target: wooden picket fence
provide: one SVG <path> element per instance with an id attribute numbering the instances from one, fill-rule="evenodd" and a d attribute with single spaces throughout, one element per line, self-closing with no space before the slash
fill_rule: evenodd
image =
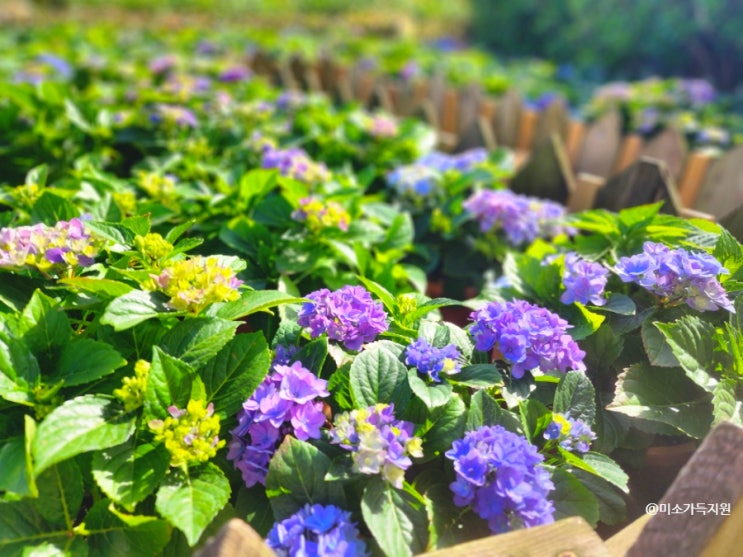
<path id="1" fill-rule="evenodd" d="M 622 135 L 620 114 L 612 110 L 590 125 L 572 118 L 564 105 L 557 99 L 541 110 L 528 106 L 515 90 L 497 98 L 487 95 L 476 85 L 457 88 L 448 84 L 442 75 L 408 81 L 382 76 L 359 65 L 346 67 L 327 58 L 309 61 L 297 57 L 275 58 L 258 50 L 249 60 L 252 69 L 285 88 L 323 93 L 340 102 L 357 101 L 369 109 L 379 108 L 402 117 L 419 117 L 437 129 L 439 148 L 456 153 L 475 147 L 493 148 L 504 146 L 513 149 L 518 173 L 511 185 L 518 191 L 563 202 L 573 211 L 599 207 L 615 210 L 661 199 L 667 200 L 667 211 L 677 215 L 718 220 L 743 242 L 743 145 L 721 155 L 700 151 L 689 152 L 684 137 L 676 130 L 669 127 L 648 141 L 636 134 Z"/>
<path id="2" fill-rule="evenodd" d="M 743 544 L 743 427 L 724 422 L 712 431 L 683 468 L 661 500 L 651 510 L 655 514 L 645 514 L 605 541 L 581 518 L 573 517 L 560 520 L 552 524 L 488 537 L 428 553 L 434 557 L 494 557 L 503 556 L 542 557 L 546 555 L 560 557 L 635 557 L 672 555 L 676 557 L 716 557 L 726 555 L 739 555 Z M 248 524 L 238 519 L 232 519 L 197 553 L 196 557 L 273 557 L 274 553 Z"/>

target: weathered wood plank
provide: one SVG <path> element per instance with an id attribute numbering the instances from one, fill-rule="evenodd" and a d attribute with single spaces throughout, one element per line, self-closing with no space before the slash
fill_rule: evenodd
<path id="1" fill-rule="evenodd" d="M 677 189 L 673 180 L 663 162 L 648 158 L 643 158 L 628 167 L 622 172 L 609 179 L 604 186 L 598 190 L 593 207 L 614 211 L 619 211 L 625 208 L 661 201 L 665 202 L 662 212 L 678 215 L 680 210 L 680 201 Z"/>
<path id="2" fill-rule="evenodd" d="M 610 111 L 590 126 L 585 132 L 585 136 L 575 168 L 577 172 L 582 172 L 607 178 L 611 175 L 613 165 L 620 147 L 621 139 L 621 117 L 617 111 Z"/>
<path id="3" fill-rule="evenodd" d="M 521 97 L 515 90 L 510 90 L 498 101 L 497 111 L 495 121 L 495 133 L 498 144 L 510 147 L 515 147 L 516 145 L 523 104 Z"/>
<path id="4" fill-rule="evenodd" d="M 549 141 L 531 153 L 529 159 L 510 181 L 510 186 L 512 190 L 518 193 L 566 203 L 570 195 L 575 189 L 575 179 L 569 163 L 563 142 L 557 135 L 553 135 Z"/>
<path id="5" fill-rule="evenodd" d="M 276 557 L 275 553 L 265 543 L 259 534 L 244 521 L 237 519 L 232 519 L 224 526 L 215 537 L 207 541 L 203 548 L 196 553 L 194 557 Z"/>
<path id="6" fill-rule="evenodd" d="M 665 164 L 674 180 L 679 180 L 688 154 L 685 140 L 675 128 L 668 127 L 651 140 L 646 143 L 639 156 L 644 156 L 662 160 Z"/>
<path id="7" fill-rule="evenodd" d="M 619 173 L 635 162 L 640 156 L 644 145 L 644 141 L 642 137 L 636 134 L 629 134 L 623 138 L 618 154 L 613 167 L 613 173 Z"/>
<path id="8" fill-rule="evenodd" d="M 614 557 L 624 557 L 629 549 L 636 541 L 640 533 L 651 517 L 650 515 L 644 514 L 604 542 L 606 547 Z"/>
<path id="9" fill-rule="evenodd" d="M 548 140 L 553 134 L 557 134 L 563 141 L 567 141 L 569 124 L 569 118 L 564 101 L 558 98 L 554 100 L 543 110 L 539 114 L 533 139 L 531 148 L 535 148 L 541 145 Z M 568 154 L 571 153 L 567 148 Z"/>
<path id="10" fill-rule="evenodd" d="M 713 158 L 709 154 L 701 152 L 694 152 L 689 157 L 686 162 L 684 171 L 679 183 L 679 192 L 681 197 L 681 201 L 684 207 L 693 207 Z"/>
<path id="11" fill-rule="evenodd" d="M 743 439 L 743 427 L 725 422 L 718 425 L 707 437 L 680 473 L 658 505 L 658 513 L 651 518 L 627 553 L 628 557 L 672 555 L 676 557 L 683 557 L 740 555 L 743 544 Z M 721 504 L 730 505 L 728 514 L 723 511 Z"/>
<path id="12" fill-rule="evenodd" d="M 516 148 L 520 150 L 529 151 L 534 148 L 534 141 L 537 123 L 539 118 L 539 113 L 535 110 L 528 108 L 522 109 L 519 125 L 516 146 Z"/>
<path id="13" fill-rule="evenodd" d="M 440 114 L 441 130 L 446 133 L 454 135 L 458 134 L 458 121 L 460 101 L 459 98 L 459 92 L 456 88 L 447 87 L 443 95 Z"/>
<path id="14" fill-rule="evenodd" d="M 589 209 L 593 207 L 599 190 L 605 185 L 606 181 L 603 177 L 601 177 L 585 173 L 579 173 L 576 177 L 575 189 L 568 198 L 567 207 L 570 212 L 577 212 Z"/>
<path id="15" fill-rule="evenodd" d="M 725 216 L 732 207 L 738 207 L 743 204 L 743 144 L 733 149 L 720 158 L 712 162 L 707 172 L 703 183 L 699 191 L 694 204 L 694 208 L 714 215 L 719 218 Z"/>
<path id="16" fill-rule="evenodd" d="M 489 537 L 428 553 L 432 557 L 496 557 L 500 556 L 537 557 L 553 556 L 558 557 L 613 557 L 600 538 L 582 518 L 572 517 L 549 524 Z"/>
<path id="17" fill-rule="evenodd" d="M 586 135 L 587 130 L 585 125 L 582 121 L 572 120 L 569 122 L 566 142 L 566 146 L 570 163 L 574 167 L 576 167 Z"/>

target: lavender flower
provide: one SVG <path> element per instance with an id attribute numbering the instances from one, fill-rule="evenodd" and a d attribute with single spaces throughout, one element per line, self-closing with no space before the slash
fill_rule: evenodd
<path id="1" fill-rule="evenodd" d="M 484 426 L 476 430 L 468 432 L 463 439 L 455 441 L 445 456 L 453 461 L 457 479 L 449 486 L 454 494 L 454 503 L 459 506 L 471 505 L 474 511 L 487 521 L 492 533 L 501 533 L 522 527 L 530 527 L 553 522 L 554 505 L 546 497 L 554 488 L 549 472 L 540 465 L 544 458 L 526 439 L 499 426 Z"/>
<path id="2" fill-rule="evenodd" d="M 461 371 L 461 364 L 459 360 L 462 356 L 456 346 L 452 344 L 439 348 L 435 347 L 428 343 L 425 339 L 420 338 L 407 346 L 405 354 L 406 354 L 405 364 L 415 366 L 420 373 L 428 374 L 426 375 L 435 382 L 442 381 L 438 373 L 455 374 Z"/>
<path id="3" fill-rule="evenodd" d="M 516 194 L 508 190 L 482 190 L 475 193 L 464 202 L 463 206 L 479 224 L 480 231 L 484 233 L 502 229 L 509 243 L 514 246 L 532 242 L 539 237 L 552 237 L 570 230 L 560 225 L 559 221 L 565 215 L 566 211 L 562 205 L 554 202 Z"/>
<path id="4" fill-rule="evenodd" d="M 299 312 L 297 323 L 303 327 L 309 327 L 313 339 L 326 332 L 329 338 L 343 343 L 348 350 L 360 350 L 363 344 L 374 340 L 377 335 L 388 329 L 387 316 L 381 303 L 374 301 L 368 291 L 359 286 L 345 286 L 340 289 L 332 292 L 327 289 L 321 289 L 305 296 L 312 301 L 304 303 Z"/>
<path id="5" fill-rule="evenodd" d="M 682 301 L 692 308 L 699 311 L 712 311 L 722 308 L 734 313 L 733 305 L 717 278 L 721 274 L 729 274 L 728 270 L 721 265 L 712 255 L 704 252 L 691 252 L 681 248 L 671 249 L 659 243 L 645 242 L 642 253 L 627 257 L 620 258 L 615 265 L 615 270 L 622 281 L 635 283 L 670 303 Z"/>
<path id="6" fill-rule="evenodd" d="M 270 460 L 285 436 L 292 433 L 299 440 L 316 439 L 320 437 L 320 429 L 325 422 L 322 402 L 315 399 L 329 396 L 327 381 L 318 378 L 298 361 L 290 365 L 274 365 L 272 373 L 268 375 L 248 400 L 243 403 L 243 408 L 238 414 L 238 426 L 233 429 L 227 459 L 234 461 L 235 468 L 240 470 L 247 487 L 264 482 Z"/>
<path id="7" fill-rule="evenodd" d="M 455 155 L 451 155 L 435 151 L 425 155 L 417 160 L 417 164 L 427 167 L 442 173 L 447 171 L 454 170 L 461 172 L 466 172 L 470 170 L 474 167 L 486 161 L 488 156 L 488 151 L 483 148 L 475 148 Z"/>
<path id="8" fill-rule="evenodd" d="M 325 164 L 313 162 L 304 150 L 297 148 L 292 148 L 283 150 L 269 146 L 262 151 L 262 168 L 269 169 L 278 169 L 282 175 L 301 181 L 308 183 L 314 183 L 323 181 L 329 179 L 329 173 Z"/>
<path id="9" fill-rule="evenodd" d="M 174 125 L 178 127 L 189 127 L 194 128 L 198 126 L 198 121 L 195 115 L 190 109 L 178 105 L 158 104 L 154 107 L 154 111 L 150 115 L 150 121 L 154 124 L 167 124 Z"/>
<path id="10" fill-rule="evenodd" d="M 419 202 L 427 198 L 433 198 L 438 197 L 442 193 L 440 185 L 440 177 L 437 172 L 421 164 L 414 164 L 398 167 L 387 175 L 387 182 L 390 187 L 394 188 L 399 196 Z"/>
<path id="11" fill-rule="evenodd" d="M 332 201 L 324 201 L 315 197 L 307 197 L 299 200 L 299 208 L 292 213 L 292 219 L 301 222 L 305 222 L 308 228 L 314 232 L 320 232 L 328 228 L 337 228 L 343 231 L 347 231 L 349 226 L 350 216 L 343 206 L 336 202 Z"/>
<path id="12" fill-rule="evenodd" d="M 516 300 L 505 302 L 492 302 L 483 308 L 471 314 L 474 324 L 470 330 L 478 351 L 489 351 L 496 346 L 507 362 L 512 365 L 511 373 L 514 378 L 521 378 L 526 371 L 538 368 L 544 372 L 559 370 L 564 373 L 570 370 L 586 371 L 583 361 L 585 354 L 567 333 L 567 329 L 572 327 L 568 322 L 546 309 L 522 300 Z"/>
<path id="13" fill-rule="evenodd" d="M 421 439 L 414 435 L 414 423 L 395 419 L 393 404 L 378 404 L 367 408 L 354 410 L 337 415 L 330 433 L 330 442 L 339 445 L 353 453 L 353 470 L 363 474 L 382 474 L 383 478 L 399 489 L 402 488 L 405 470 L 413 464 L 409 456 L 422 457 Z"/>
<path id="14" fill-rule="evenodd" d="M 688 101 L 692 105 L 699 107 L 712 103 L 716 97 L 716 92 L 714 86 L 708 81 L 704 79 L 683 79 L 678 81 L 678 87 L 681 93 Z"/>
<path id="15" fill-rule="evenodd" d="M 236 65 L 225 69 L 219 75 L 218 80 L 225 83 L 233 83 L 247 80 L 251 76 L 251 72 L 246 66 Z"/>
<path id="16" fill-rule="evenodd" d="M 591 430 L 590 425 L 579 419 L 574 419 L 559 413 L 554 413 L 552 422 L 547 427 L 543 436 L 548 440 L 556 440 L 563 449 L 573 452 L 585 453 L 589 451 L 591 442 L 596 439 L 595 433 Z"/>
<path id="17" fill-rule="evenodd" d="M 570 253 L 565 256 L 565 267 L 562 277 L 565 290 L 560 299 L 565 304 L 571 304 L 575 302 L 583 304 L 591 303 L 597 306 L 601 306 L 605 304 L 604 292 L 608 278 L 609 270 L 599 263 L 583 260 L 575 253 Z"/>
<path id="18" fill-rule="evenodd" d="M 294 514 L 273 526 L 266 539 L 267 544 L 281 557 L 324 555 L 338 557 L 352 557 L 368 555 L 364 542 L 360 539 L 356 524 L 352 522 L 350 513 L 332 505 L 308 504 Z"/>

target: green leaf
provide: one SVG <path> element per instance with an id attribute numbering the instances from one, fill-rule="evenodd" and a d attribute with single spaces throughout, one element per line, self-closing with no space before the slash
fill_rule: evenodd
<path id="1" fill-rule="evenodd" d="M 304 367 L 314 373 L 315 375 L 320 376 L 325 362 L 328 355 L 328 343 L 326 337 L 321 337 L 311 341 L 302 347 L 293 358 L 292 360 L 301 362 Z"/>
<path id="2" fill-rule="evenodd" d="M 629 297 L 625 295 L 617 293 L 612 293 L 609 297 L 605 305 L 593 308 L 597 311 L 605 311 L 621 315 L 635 315 L 636 311 L 636 307 L 634 301 Z"/>
<path id="3" fill-rule="evenodd" d="M 89 339 L 78 339 L 66 345 L 62 351 L 55 376 L 63 381 L 65 386 L 79 385 L 93 381 L 112 373 L 117 369 L 125 365 L 126 361 L 113 347 L 106 343 Z"/>
<path id="4" fill-rule="evenodd" d="M 189 220 L 177 226 L 176 226 L 169 231 L 165 237 L 165 240 L 170 243 L 173 244 L 190 228 L 195 224 L 195 220 Z"/>
<path id="5" fill-rule="evenodd" d="M 425 552 L 427 546 L 428 520 L 425 507 L 421 502 L 405 491 L 396 489 L 387 482 L 379 478 L 373 478 L 366 487 L 361 502 L 361 510 L 366 524 L 385 555 L 396 557 L 409 556 Z"/>
<path id="6" fill-rule="evenodd" d="M 396 411 L 402 412 L 407 404 L 411 391 L 408 383 L 406 366 L 401 362 L 389 351 L 379 347 L 370 347 L 363 351 L 354 359 L 350 369 L 350 385 L 353 398 L 358 407 L 370 406 L 379 403 L 395 403 Z"/>
<path id="7" fill-rule="evenodd" d="M 447 298 L 436 298 L 427 301 L 416 307 L 416 309 L 410 313 L 404 316 L 407 323 L 411 323 L 424 316 L 434 310 L 444 307 L 461 305 L 460 301 Z"/>
<path id="8" fill-rule="evenodd" d="M 575 477 L 562 469 L 553 469 L 552 474 L 552 480 L 556 489 L 548 495 L 549 499 L 553 501 L 555 507 L 554 520 L 558 520 L 573 516 L 581 516 L 594 528 L 599 520 L 599 505 L 596 497 Z"/>
<path id="9" fill-rule="evenodd" d="M 495 399 L 484 390 L 479 390 L 472 396 L 467 414 L 465 429 L 469 431 L 475 430 L 482 426 L 500 425 L 513 432 L 523 436 L 523 429 L 519 418 L 513 413 L 502 408 Z"/>
<path id="10" fill-rule="evenodd" d="M 4 334 L 0 333 L 0 397 L 12 402 L 29 405 L 33 405 L 35 398 L 32 393 L 34 387 L 38 385 L 41 373 L 39 364 L 36 358 L 22 341 L 14 337 L 6 338 Z"/>
<path id="11" fill-rule="evenodd" d="M 68 286 L 74 291 L 80 291 L 108 298 L 114 298 L 122 296 L 134 290 L 132 286 L 122 282 L 109 279 L 103 279 L 87 277 L 75 277 L 71 278 L 63 278 L 56 281 L 60 284 Z"/>
<path id="12" fill-rule="evenodd" d="M 182 409 L 186 407 L 191 394 L 193 379 L 193 369 L 183 362 L 165 353 L 158 347 L 154 347 L 152 360 L 146 386 L 144 406 L 146 415 L 157 418 L 165 418 L 168 414 L 168 407 L 172 405 Z"/>
<path id="13" fill-rule="evenodd" d="M 599 521 L 605 524 L 610 525 L 616 524 L 625 520 L 626 516 L 626 504 L 624 499 L 618 491 L 602 478 L 581 470 L 570 471 L 589 491 L 595 497 L 598 504 L 599 514 Z"/>
<path id="14" fill-rule="evenodd" d="M 19 332 L 27 346 L 37 355 L 41 353 L 46 354 L 49 359 L 55 358 L 59 350 L 69 342 L 72 330 L 69 320 L 57 301 L 37 290 L 22 313 L 19 322 Z"/>
<path id="15" fill-rule="evenodd" d="M 138 216 L 128 217 L 122 220 L 121 224 L 139 236 L 144 236 L 150 232 L 150 220 L 148 215 L 136 215 Z"/>
<path id="16" fill-rule="evenodd" d="M 149 494 L 153 493 L 164 477 L 170 464 L 170 454 L 162 443 L 154 445 L 148 443 L 136 444 L 136 438 L 132 437 L 125 442 L 119 445 L 94 453 L 91 466 L 94 479 L 102 491 L 116 503 L 127 509 L 132 510 L 136 504 L 145 499 Z"/>
<path id="17" fill-rule="evenodd" d="M 80 212 L 73 203 L 49 190 L 44 190 L 35 202 L 31 212 L 32 221 L 41 222 L 49 226 L 53 226 L 60 221 L 67 221 L 80 216 Z"/>
<path id="18" fill-rule="evenodd" d="M 674 354 L 671 347 L 657 327 L 658 323 L 648 319 L 643 322 L 641 331 L 643 344 L 651 365 L 663 367 L 675 367 L 679 365 L 679 361 Z"/>
<path id="19" fill-rule="evenodd" d="M 566 306 L 564 310 L 566 319 L 573 327 L 567 331 L 574 340 L 582 340 L 596 332 L 605 320 L 605 316 L 587 309 L 583 304 L 576 303 L 569 306 Z"/>
<path id="20" fill-rule="evenodd" d="M 357 278 L 361 281 L 363 285 L 381 301 L 388 313 L 393 314 L 397 311 L 397 302 L 393 294 L 381 285 L 363 276 L 357 275 Z"/>
<path id="21" fill-rule="evenodd" d="M 229 482 L 222 471 L 212 463 L 196 468 L 188 468 L 187 472 L 177 469 L 171 469 L 157 493 L 156 500 L 156 510 L 184 534 L 190 546 L 194 546 L 198 541 L 202 533 L 218 513 L 228 502 L 231 491 Z"/>
<path id="22" fill-rule="evenodd" d="M 710 429 L 712 418 L 711 395 L 703 390 L 694 383 L 678 368 L 653 367 L 646 363 L 641 363 L 630 367 L 618 377 L 615 388 L 615 397 L 607 409 L 633 417 L 662 423 L 671 426 L 681 432 L 695 438 L 702 438 Z"/>
<path id="23" fill-rule="evenodd" d="M 244 485 L 239 488 L 235 502 L 235 512 L 238 517 L 242 517 L 261 537 L 265 538 L 274 524 L 274 518 L 270 503 L 265 491 L 261 485 L 258 484 L 250 488 L 246 488 Z"/>
<path id="24" fill-rule="evenodd" d="M 519 402 L 519 411 L 523 429 L 527 438 L 531 442 L 535 436 L 539 434 L 546 429 L 552 420 L 552 412 L 543 404 L 535 399 L 527 399 Z"/>
<path id="25" fill-rule="evenodd" d="M 737 398 L 737 386 L 738 382 L 732 378 L 724 378 L 714 387 L 712 400 L 713 408 L 713 426 L 726 420 L 739 425 L 743 425 L 743 402 Z"/>
<path id="26" fill-rule="evenodd" d="M 455 505 L 452 500 L 452 492 L 447 484 L 438 483 L 426 488 L 425 494 L 430 521 L 430 530 L 429 549 L 442 549 L 480 538 L 484 538 L 492 535 L 485 521 L 470 510 Z"/>
<path id="27" fill-rule="evenodd" d="M 79 468 L 71 458 L 47 469 L 37 478 L 38 496 L 35 500 L 37 511 L 50 525 L 70 530 L 74 527 L 76 518 L 82 504 L 84 494 L 83 477 Z"/>
<path id="28" fill-rule="evenodd" d="M 211 317 L 198 317 L 179 322 L 166 333 L 160 341 L 160 345 L 163 351 L 185 363 L 195 369 L 199 368 L 218 353 L 234 336 L 239 323 Z"/>
<path id="29" fill-rule="evenodd" d="M 0 553 L 5 557 L 21 557 L 26 549 L 46 543 L 52 543 L 59 547 L 65 547 L 69 542 L 68 531 L 50 526 L 39 514 L 32 499 L 8 503 L 0 503 Z"/>
<path id="30" fill-rule="evenodd" d="M 160 293 L 135 290 L 115 299 L 107 306 L 101 318 L 100 322 L 105 325 L 111 325 L 116 331 L 120 331 L 131 328 L 144 321 L 160 315 L 169 313 L 169 309 L 166 305 L 167 297 Z"/>
<path id="31" fill-rule="evenodd" d="M 306 301 L 305 299 L 293 296 L 286 293 L 273 290 L 263 290 L 259 291 L 248 291 L 243 293 L 239 299 L 232 302 L 225 303 L 217 308 L 214 313 L 218 317 L 229 320 L 236 320 L 254 313 L 267 310 L 278 305 L 300 303 Z"/>
<path id="32" fill-rule="evenodd" d="M 594 386 L 584 373 L 575 371 L 571 371 L 562 376 L 555 392 L 554 405 L 554 411 L 563 414 L 569 414 L 572 418 L 579 419 L 590 425 L 593 423 L 596 411 L 595 396 Z"/>
<path id="33" fill-rule="evenodd" d="M 57 463 L 82 453 L 95 450 L 102 450 L 122 443 L 130 437 L 135 427 L 134 415 L 125 413 L 123 407 L 117 401 L 102 395 L 84 395 L 65 402 L 50 413 L 39 425 L 32 443 L 32 451 L 37 475 Z"/>
<path id="34" fill-rule="evenodd" d="M 452 388 L 451 384 L 444 382 L 433 384 L 429 384 L 420 377 L 416 369 L 410 369 L 408 372 L 408 379 L 409 385 L 413 393 L 430 409 L 436 408 L 442 406 L 448 402 L 452 392 Z"/>
<path id="35" fill-rule="evenodd" d="M 593 473 L 597 475 L 626 493 L 629 492 L 627 485 L 628 481 L 628 476 L 618 464 L 608 456 L 604 454 L 591 451 L 581 455 L 581 459 L 591 467 Z"/>
<path id="36" fill-rule="evenodd" d="M 129 228 L 119 223 L 95 221 L 85 221 L 85 228 L 93 233 L 94 235 L 119 245 L 127 247 L 132 247 L 136 234 Z"/>
<path id="37" fill-rule="evenodd" d="M 262 333 L 238 334 L 224 346 L 217 355 L 204 366 L 200 373 L 206 388 L 207 400 L 213 402 L 215 411 L 223 420 L 237 413 L 243 403 L 254 391 L 263 380 L 269 369 L 271 361 L 267 343 Z"/>
<path id="38" fill-rule="evenodd" d="M 325 477 L 331 465 L 330 459 L 318 449 L 309 443 L 286 436 L 271 460 L 265 482 L 266 492 L 269 498 L 276 520 L 283 520 L 307 504 L 333 504 L 343 507 L 345 500 L 342 487 L 339 482 L 326 482 Z"/>
<path id="39" fill-rule="evenodd" d="M 69 98 L 65 98 L 64 102 L 65 108 L 65 115 L 72 124 L 81 130 L 87 133 L 91 133 L 93 128 L 90 123 L 87 122 L 77 106 Z"/>
<path id="40" fill-rule="evenodd" d="M 90 534 L 87 540 L 90 553 L 88 557 L 128 557 L 132 555 L 157 555 L 163 549 L 170 539 L 171 529 L 167 522 L 156 517 L 144 516 L 129 516 L 114 511 L 110 501 L 103 499 L 94 504 L 85 517 L 85 528 Z"/>
<path id="41" fill-rule="evenodd" d="M 476 388 L 489 388 L 503 385 L 503 376 L 494 364 L 474 364 L 463 367 L 460 372 L 449 377 L 449 380 L 454 383 Z"/>
<path id="42" fill-rule="evenodd" d="M 655 323 L 656 328 L 662 333 L 676 359 L 691 380 L 704 389 L 711 392 L 717 384 L 717 378 L 712 375 L 718 358 L 715 352 L 715 328 L 712 324 L 702 321 L 697 317 L 690 314 L 672 323 Z"/>
<path id="43" fill-rule="evenodd" d="M 0 490 L 19 495 L 37 497 L 37 491 L 34 485 L 33 469 L 30 457 L 26 449 L 26 437 L 20 436 L 4 440 L 0 448 L 0 469 L 2 473 L 0 477 Z"/>
<path id="44" fill-rule="evenodd" d="M 452 395 L 447 404 L 431 411 L 425 427 L 426 431 L 423 444 L 424 454 L 428 457 L 438 456 L 450 448 L 453 441 L 461 437 L 464 433 L 465 423 L 467 419 L 467 413 L 465 404 L 458 395 Z"/>

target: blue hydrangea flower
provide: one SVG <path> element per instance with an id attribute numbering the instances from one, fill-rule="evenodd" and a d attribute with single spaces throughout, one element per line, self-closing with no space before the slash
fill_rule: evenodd
<path id="1" fill-rule="evenodd" d="M 570 370 L 585 371 L 583 360 L 585 354 L 566 331 L 572 327 L 568 322 L 546 309 L 522 300 L 515 300 L 506 302 L 492 302 L 470 315 L 475 324 L 469 329 L 477 350 L 489 351 L 496 347 L 511 366 L 511 375 L 515 378 L 521 378 L 525 372 L 537 368 L 544 372 L 553 371 L 560 371 L 564 373 Z"/>
<path id="2" fill-rule="evenodd" d="M 670 303 L 682 301 L 692 308 L 699 311 L 712 311 L 722 308 L 734 313 L 734 308 L 724 289 L 717 278 L 720 274 L 729 274 L 728 270 L 724 267 L 710 254 L 703 252 L 692 252 L 681 248 L 671 249 L 661 243 L 645 242 L 642 253 L 619 259 L 615 266 L 615 271 L 622 281 L 635 283 Z"/>
<path id="3" fill-rule="evenodd" d="M 327 381 L 318 378 L 298 361 L 290 365 L 274 364 L 270 373 L 247 400 L 238 414 L 238 426 L 231 431 L 232 436 L 227 457 L 241 473 L 247 487 L 264 482 L 270 460 L 284 437 L 290 433 L 300 440 L 320 438 L 320 430 L 326 420 L 323 410 L 323 403 L 317 399 L 329 396 Z M 283 359 L 287 354 L 277 352 L 277 358 Z"/>
<path id="4" fill-rule="evenodd" d="M 350 350 L 360 350 L 363 344 L 373 341 L 378 335 L 388 329 L 387 316 L 381 303 L 374 301 L 368 291 L 359 286 L 345 286 L 340 289 L 332 292 L 327 289 L 321 289 L 306 296 L 312 302 L 306 302 L 300 309 L 297 322 L 301 327 L 309 327 L 313 339 L 327 332 L 329 338 L 343 343 Z"/>
<path id="5" fill-rule="evenodd" d="M 412 465 L 411 457 L 423 457 L 421 439 L 414 435 L 414 423 L 395 419 L 393 404 L 379 404 L 367 408 L 358 409 L 336 415 L 330 434 L 330 442 L 352 452 L 353 460 L 353 470 L 363 474 L 382 474 L 383 478 L 399 489 L 403 486 L 404 471 Z"/>
<path id="6" fill-rule="evenodd" d="M 548 426 L 543 435 L 546 440 L 556 440 L 563 449 L 573 452 L 585 453 L 589 451 L 592 441 L 596 439 L 595 433 L 591 430 L 590 425 L 579 419 L 574 419 L 559 413 L 554 413 L 552 422 Z"/>
<path id="7" fill-rule="evenodd" d="M 526 439 L 499 426 L 484 426 L 466 434 L 463 439 L 455 441 L 445 456 L 454 462 L 456 480 L 449 486 L 454 495 L 454 503 L 459 506 L 470 505 L 477 514 L 487 521 L 492 533 L 501 533 L 524 527 L 530 527 L 553 522 L 554 506 L 547 496 L 554 487 L 548 471 L 541 466 L 544 457 Z"/>
<path id="8" fill-rule="evenodd" d="M 442 372 L 449 375 L 458 373 L 461 369 L 461 355 L 457 347 L 452 344 L 439 348 L 433 346 L 424 339 L 420 338 L 407 346 L 405 354 L 406 354 L 405 364 L 414 366 L 421 373 L 425 374 L 436 383 L 441 381 L 439 374 Z"/>
<path id="9" fill-rule="evenodd" d="M 553 201 L 543 200 L 514 193 L 509 190 L 481 190 L 474 193 L 464 202 L 463 206 L 479 224 L 480 231 L 484 233 L 502 230 L 511 246 L 518 246 L 531 242 L 540 237 L 547 238 L 556 236 L 561 233 L 572 232 L 569 228 L 563 226 L 560 222 L 566 213 L 565 207 Z"/>
<path id="10" fill-rule="evenodd" d="M 294 514 L 273 526 L 266 539 L 267 544 L 281 557 L 300 557 L 319 556 L 352 557 L 369 555 L 365 545 L 359 537 L 359 532 L 356 525 L 351 519 L 351 513 L 332 505 L 308 504 Z"/>
<path id="11" fill-rule="evenodd" d="M 591 303 L 597 306 L 603 306 L 606 302 L 604 291 L 607 283 L 609 272 L 604 266 L 599 263 L 584 260 L 574 253 L 568 253 L 565 258 L 565 267 L 562 277 L 565 290 L 561 296 L 562 303 L 569 304 L 576 302 L 583 304 Z"/>

